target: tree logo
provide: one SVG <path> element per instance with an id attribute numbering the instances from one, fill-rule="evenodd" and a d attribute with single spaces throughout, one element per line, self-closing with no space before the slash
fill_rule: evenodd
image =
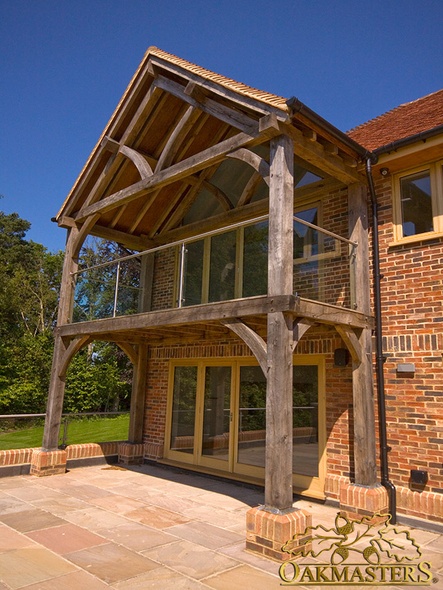
<path id="1" fill-rule="evenodd" d="M 338 513 L 335 519 L 335 526 L 329 529 L 321 525 L 306 528 L 304 532 L 296 535 L 282 546 L 282 551 L 290 555 L 291 559 L 281 565 L 279 573 L 283 585 L 334 585 L 413 586 L 428 586 L 437 581 L 432 576 L 430 563 L 422 559 L 422 552 L 420 548 L 407 530 L 398 528 L 390 524 L 391 514 L 378 514 L 357 519 L 349 518 Z M 311 558 L 312 562 L 306 563 L 306 558 Z"/>

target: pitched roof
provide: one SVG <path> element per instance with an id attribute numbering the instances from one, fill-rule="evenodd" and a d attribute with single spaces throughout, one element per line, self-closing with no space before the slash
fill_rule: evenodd
<path id="1" fill-rule="evenodd" d="M 418 99 L 401 105 L 347 132 L 347 135 L 371 151 L 381 147 L 432 129 L 443 124 L 443 89 Z"/>
<path id="2" fill-rule="evenodd" d="M 285 98 L 268 92 L 257 89 L 199 66 L 153 46 L 150 46 L 145 55 L 145 59 L 151 56 L 155 56 L 195 74 L 205 79 L 220 85 L 235 92 L 276 107 L 284 111 L 288 111 Z"/>

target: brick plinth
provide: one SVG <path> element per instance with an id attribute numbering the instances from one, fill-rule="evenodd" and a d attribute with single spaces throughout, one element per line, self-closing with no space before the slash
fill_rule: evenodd
<path id="1" fill-rule="evenodd" d="M 65 450 L 44 451 L 40 449 L 34 449 L 31 458 L 30 474 L 38 476 L 46 476 L 60 474 L 66 473 L 67 454 Z"/>
<path id="2" fill-rule="evenodd" d="M 144 453 L 144 443 L 138 443 L 136 444 L 132 443 L 124 442 L 119 444 L 118 455 L 118 462 L 127 465 L 132 465 L 139 464 L 143 463 Z"/>
<path id="3" fill-rule="evenodd" d="M 386 514 L 389 510 L 389 503 L 387 491 L 383 486 L 379 485 L 372 487 L 351 484 L 341 486 L 340 493 L 340 512 L 350 518 L 360 518 L 363 516 L 371 516 L 377 514 Z"/>
<path id="4" fill-rule="evenodd" d="M 310 513 L 304 510 L 292 510 L 286 513 L 274 513 L 261 507 L 257 507 L 249 510 L 246 514 L 246 528 L 247 532 L 246 543 L 246 549 L 266 557 L 280 561 L 285 561 L 289 559 L 294 559 L 294 555 L 282 551 L 282 546 L 293 538 L 294 535 L 303 534 L 312 523 L 312 517 Z M 297 553 L 297 546 L 300 546 L 300 553 L 309 543 L 311 537 L 310 532 L 306 536 L 302 536 L 290 547 L 293 553 Z"/>

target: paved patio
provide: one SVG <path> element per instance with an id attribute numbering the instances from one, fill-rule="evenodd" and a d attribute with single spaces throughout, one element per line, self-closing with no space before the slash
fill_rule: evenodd
<path id="1" fill-rule="evenodd" d="M 281 587 L 277 563 L 245 552 L 245 513 L 248 508 L 264 503 L 262 490 L 157 466 L 148 465 L 126 468 L 104 465 L 75 469 L 62 476 L 43 477 L 21 476 L 0 479 L 0 590 L 11 589 L 43 590 L 158 589 L 188 590 L 207 589 L 232 590 L 239 589 L 270 590 Z M 431 562 L 433 575 L 439 579 L 430 586 L 435 590 L 443 590 L 443 536 L 419 529 L 409 529 L 423 553 L 423 559 Z M 335 509 L 307 501 L 299 501 L 294 505 L 309 509 L 314 515 L 314 525 L 332 526 L 336 515 Z"/>

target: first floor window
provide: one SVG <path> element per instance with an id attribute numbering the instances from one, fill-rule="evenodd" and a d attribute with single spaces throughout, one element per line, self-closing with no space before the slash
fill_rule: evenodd
<path id="1" fill-rule="evenodd" d="M 443 232 L 443 221 L 442 217 L 443 209 L 442 180 L 442 162 L 438 162 L 414 171 L 410 174 L 400 174 L 395 177 L 395 185 L 394 190 L 395 200 L 394 207 L 396 236 L 397 240 L 425 234 Z"/>

